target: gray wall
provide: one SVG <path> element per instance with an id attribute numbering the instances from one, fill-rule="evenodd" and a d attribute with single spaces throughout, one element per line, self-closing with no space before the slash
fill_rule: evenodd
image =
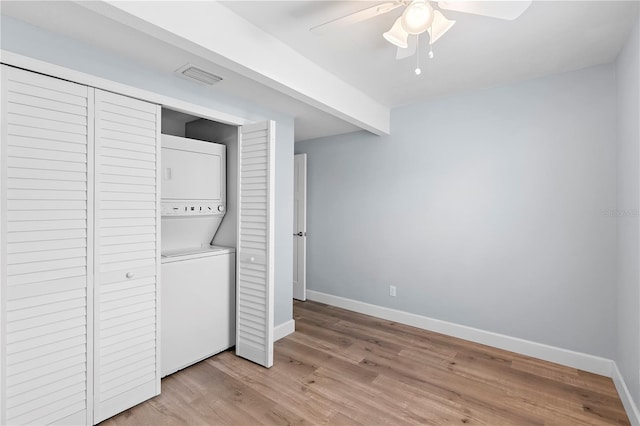
<path id="1" fill-rule="evenodd" d="M 293 118 L 279 113 L 261 108 L 245 100 L 222 94 L 169 73 L 162 73 L 126 58 L 112 53 L 42 29 L 3 15 L 0 18 L 0 37 L 2 49 L 146 90 L 235 115 L 253 121 L 276 120 L 276 209 L 275 310 L 274 321 L 276 325 L 292 319 L 292 269 L 293 247 L 291 233 L 292 228 L 293 184 Z"/>
<path id="2" fill-rule="evenodd" d="M 294 160 L 294 120 L 281 120 L 276 123 L 275 169 L 275 179 L 276 183 L 275 194 L 275 231 L 276 235 L 275 244 L 276 261 L 275 278 L 276 283 L 275 290 L 275 309 L 274 324 L 278 325 L 293 318 L 293 239 L 292 235 L 293 225 L 293 207 L 294 203 L 293 194 Z"/>
<path id="3" fill-rule="evenodd" d="M 376 137 L 363 132 L 296 143 L 296 153 L 308 152 L 308 288 L 314 290 L 612 359 L 615 353 L 616 298 L 614 293 L 616 264 L 616 220 L 606 213 L 616 207 L 616 86 L 614 65 L 605 65 L 574 72 L 452 96 L 392 110 L 392 136 Z M 397 298 L 389 297 L 389 285 L 397 285 Z"/>
<path id="4" fill-rule="evenodd" d="M 174 112 L 166 109 L 162 107 L 161 118 L 161 133 L 163 134 L 181 137 L 185 137 L 186 126 L 184 122 L 175 118 Z"/>
<path id="5" fill-rule="evenodd" d="M 640 230 L 639 226 L 640 196 L 640 141 L 639 120 L 640 114 L 639 103 L 640 89 L 639 84 L 640 74 L 639 59 L 640 43 L 639 24 L 636 25 L 625 47 L 617 59 L 618 107 L 618 207 L 616 212 L 618 231 L 618 344 L 616 361 L 634 400 L 640 408 L 640 276 L 639 272 L 640 252 Z"/>

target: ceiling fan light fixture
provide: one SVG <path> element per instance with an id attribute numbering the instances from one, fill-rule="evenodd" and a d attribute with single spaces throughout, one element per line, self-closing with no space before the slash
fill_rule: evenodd
<path id="1" fill-rule="evenodd" d="M 434 16 L 433 21 L 428 31 L 430 38 L 430 43 L 433 44 L 452 27 L 457 21 L 447 19 L 440 11 L 434 10 Z"/>
<path id="2" fill-rule="evenodd" d="M 383 37 L 389 42 L 401 48 L 407 48 L 408 46 L 407 37 L 408 39 L 408 33 L 404 30 L 401 22 L 401 18 L 397 18 L 391 29 L 383 34 Z"/>
<path id="3" fill-rule="evenodd" d="M 409 34 L 420 34 L 426 31 L 431 25 L 434 18 L 434 11 L 430 4 L 425 0 L 413 0 L 405 9 L 401 17 L 402 28 Z"/>

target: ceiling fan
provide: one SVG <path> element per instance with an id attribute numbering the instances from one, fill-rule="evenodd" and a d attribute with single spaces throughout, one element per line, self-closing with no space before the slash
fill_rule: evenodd
<path id="1" fill-rule="evenodd" d="M 503 1 L 444 1 L 432 2 L 428 0 L 397 0 L 383 3 L 340 17 L 311 28 L 311 32 L 318 34 L 327 33 L 335 29 L 383 15 L 401 7 L 405 8 L 401 16 L 396 19 L 392 27 L 382 35 L 390 43 L 398 47 L 396 59 L 401 59 L 414 55 L 418 50 L 419 35 L 427 32 L 429 36 L 429 57 L 433 59 L 433 51 L 431 46 L 449 30 L 456 22 L 445 17 L 441 10 L 467 13 L 507 20 L 513 20 L 519 17 L 531 4 L 533 0 Z M 415 72 L 420 75 L 419 58 Z M 437 8 L 434 8 L 432 3 L 437 3 Z"/>

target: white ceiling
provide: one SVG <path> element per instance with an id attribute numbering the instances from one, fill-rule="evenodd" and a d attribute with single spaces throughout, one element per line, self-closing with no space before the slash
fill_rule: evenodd
<path id="1" fill-rule="evenodd" d="M 624 43 L 638 15 L 638 1 L 535 1 L 517 20 L 508 21 L 457 12 L 443 11 L 446 17 L 457 21 L 453 28 L 434 44 L 435 59 L 427 59 L 426 46 L 422 51 L 422 75 L 415 76 L 416 57 L 395 61 L 396 48 L 381 37 L 388 30 L 404 8 L 399 8 L 387 14 L 337 30 L 331 34 L 320 36 L 311 33 L 309 29 L 324 22 L 383 2 L 357 1 L 227 1 L 222 4 L 290 46 L 308 58 L 385 105 L 396 106 L 415 102 L 444 94 L 558 73 L 613 61 Z M 422 45 L 427 46 L 428 38 L 422 36 Z"/>
<path id="2" fill-rule="evenodd" d="M 242 1 L 222 2 L 225 6 L 283 42 L 315 63 L 384 105 L 397 106 L 451 93 L 577 69 L 614 60 L 638 15 L 638 1 L 537 1 L 516 21 L 505 21 L 453 12 L 444 12 L 447 17 L 457 20 L 457 24 L 434 45 L 435 58 L 429 61 L 423 53 L 421 76 L 414 75 L 415 58 L 395 61 L 395 48 L 381 37 L 403 10 L 398 9 L 386 15 L 353 25 L 325 36 L 317 36 L 309 32 L 310 27 L 380 2 L 318 1 Z M 15 2 L 2 0 L 0 4 L 1 13 L 130 58 L 163 72 L 172 72 L 189 61 L 223 77 L 224 81 L 209 89 L 213 97 L 217 93 L 232 94 L 295 117 L 296 141 L 354 131 L 357 127 L 331 115 L 190 53 L 71 2 L 33 1 Z"/>

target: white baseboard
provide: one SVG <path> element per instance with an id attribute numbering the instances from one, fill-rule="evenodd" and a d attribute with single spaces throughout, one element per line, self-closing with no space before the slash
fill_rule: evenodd
<path id="1" fill-rule="evenodd" d="M 634 402 L 629 390 L 615 361 L 613 364 L 613 371 L 612 378 L 632 426 L 640 426 L 640 411 Z"/>
<path id="2" fill-rule="evenodd" d="M 295 331 L 295 320 L 292 319 L 285 322 L 274 327 L 273 336 L 274 334 L 274 341 L 280 340 Z"/>
<path id="3" fill-rule="evenodd" d="M 533 357 L 612 378 L 613 368 L 613 361 L 608 359 L 513 337 L 466 326 L 367 303 L 315 291 L 307 289 L 307 298 L 311 300 L 411 326 L 475 342 Z"/>

